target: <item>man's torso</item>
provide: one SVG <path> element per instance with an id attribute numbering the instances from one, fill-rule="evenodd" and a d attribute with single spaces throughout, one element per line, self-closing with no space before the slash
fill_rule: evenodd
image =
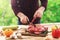
<path id="1" fill-rule="evenodd" d="M 17 10 L 19 10 L 29 17 L 31 21 L 35 12 L 39 7 L 39 5 L 38 0 L 11 0 L 12 4 L 12 6 L 16 6 L 15 7 L 19 9 Z"/>

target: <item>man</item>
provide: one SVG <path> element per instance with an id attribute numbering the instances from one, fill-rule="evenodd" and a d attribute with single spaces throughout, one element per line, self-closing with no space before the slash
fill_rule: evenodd
<path id="1" fill-rule="evenodd" d="M 46 10 L 48 0 L 11 0 L 11 2 L 12 8 L 15 14 L 18 18 L 19 24 L 26 24 L 28 20 L 31 22 L 33 18 L 37 18 L 36 19 L 33 23 L 35 24 L 40 23 L 40 18 L 42 17 L 44 10 Z M 41 3 L 40 7 L 39 5 L 39 2 L 38 1 L 42 2 Z"/>

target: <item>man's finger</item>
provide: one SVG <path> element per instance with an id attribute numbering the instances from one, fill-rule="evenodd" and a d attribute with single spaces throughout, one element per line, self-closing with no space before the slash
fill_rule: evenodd
<path id="1" fill-rule="evenodd" d="M 38 17 L 37 16 L 37 11 L 34 15 L 34 18 Z"/>

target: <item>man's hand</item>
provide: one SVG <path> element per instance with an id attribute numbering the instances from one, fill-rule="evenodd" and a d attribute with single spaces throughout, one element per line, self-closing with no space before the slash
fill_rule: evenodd
<path id="1" fill-rule="evenodd" d="M 40 7 L 35 13 L 33 17 L 36 18 L 38 17 L 41 18 L 45 9 L 44 7 Z"/>
<path id="2" fill-rule="evenodd" d="M 29 21 L 28 17 L 21 12 L 19 12 L 17 16 L 20 18 L 21 23 L 25 24 Z"/>

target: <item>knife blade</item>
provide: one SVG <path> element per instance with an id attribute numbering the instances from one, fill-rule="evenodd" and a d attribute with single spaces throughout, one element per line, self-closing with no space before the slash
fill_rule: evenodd
<path id="1" fill-rule="evenodd" d="M 34 22 L 36 18 L 33 18 L 31 22 L 29 21 L 28 20 L 28 25 L 34 25 L 32 26 L 36 27 L 36 25 L 32 23 Z"/>
<path id="2" fill-rule="evenodd" d="M 33 18 L 31 22 L 30 23 L 30 24 L 34 24 L 32 23 L 34 22 L 36 18 Z"/>
<path id="3" fill-rule="evenodd" d="M 31 22 L 28 20 L 28 24 L 30 25 L 34 25 L 33 22 L 37 19 L 42 19 L 38 17 L 37 18 L 33 18 Z"/>

